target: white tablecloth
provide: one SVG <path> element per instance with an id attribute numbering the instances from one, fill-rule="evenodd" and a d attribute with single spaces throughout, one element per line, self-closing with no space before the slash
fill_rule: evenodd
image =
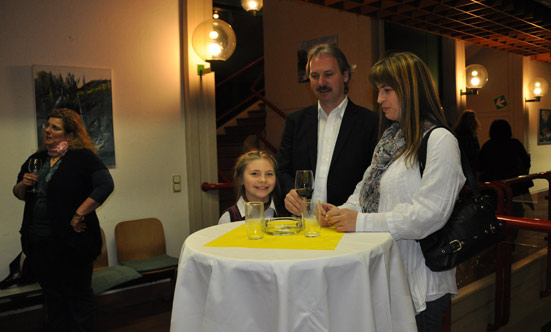
<path id="1" fill-rule="evenodd" d="M 222 331 L 227 332 L 239 331 L 254 332 L 267 331 L 290 332 L 311 332 L 416 331 L 412 302 L 403 267 L 398 246 L 388 233 L 345 233 L 335 250 L 294 250 L 207 247 L 203 245 L 244 223 L 238 222 L 210 227 L 192 234 L 186 239 L 181 253 L 171 319 L 171 331 L 204 332 Z"/>

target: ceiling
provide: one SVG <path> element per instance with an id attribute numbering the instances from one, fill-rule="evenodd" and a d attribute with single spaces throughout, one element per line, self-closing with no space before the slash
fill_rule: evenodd
<path id="1" fill-rule="evenodd" d="M 380 1 L 370 0 L 297 0 L 313 3 L 332 8 L 377 18 L 389 22 L 487 47 L 501 50 L 525 56 L 529 56 L 534 60 L 551 64 L 551 0 L 422 0 L 384 0 Z"/>

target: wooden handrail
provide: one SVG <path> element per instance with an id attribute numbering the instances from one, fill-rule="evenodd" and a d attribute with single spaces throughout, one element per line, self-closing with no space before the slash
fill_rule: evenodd
<path id="1" fill-rule="evenodd" d="M 201 190 L 205 192 L 212 190 L 227 189 L 235 188 L 234 187 L 234 183 L 218 183 L 210 184 L 212 183 L 203 182 L 201 185 Z"/>
<path id="2" fill-rule="evenodd" d="M 224 183 L 228 183 L 232 182 L 231 180 L 227 178 L 225 174 L 219 169 L 218 170 L 218 174 L 221 179 L 222 179 Z"/>
<path id="3" fill-rule="evenodd" d="M 286 118 L 286 114 L 282 111 L 275 105 L 268 100 L 254 89 L 251 89 L 252 92 L 260 99 L 271 109 L 282 118 L 284 119 Z"/>
<path id="4" fill-rule="evenodd" d="M 214 86 L 217 88 L 226 83 L 246 70 L 258 63 L 264 60 L 264 56 L 262 56 L 245 66 L 239 70 L 230 75 L 223 80 Z"/>
<path id="5" fill-rule="evenodd" d="M 269 148 L 269 149 L 276 153 L 277 153 L 277 148 L 270 143 L 260 132 L 255 135 Z"/>
<path id="6" fill-rule="evenodd" d="M 218 122 L 226 117 L 230 114 L 231 114 L 237 109 L 238 109 L 249 101 L 257 97 L 254 93 L 247 97 L 242 101 L 238 104 L 233 107 L 216 118 L 217 123 Z M 260 91 L 262 92 L 265 90 L 263 89 Z"/>

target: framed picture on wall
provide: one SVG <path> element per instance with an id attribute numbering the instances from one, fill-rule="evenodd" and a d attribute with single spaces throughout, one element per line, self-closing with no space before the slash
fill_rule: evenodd
<path id="1" fill-rule="evenodd" d="M 540 109 L 539 117 L 538 134 L 538 145 L 545 144 L 551 144 L 551 109 Z"/>
<path id="2" fill-rule="evenodd" d="M 76 111 L 80 116 L 98 152 L 99 158 L 108 166 L 114 166 L 115 162 L 111 78 L 111 69 L 82 68 L 74 67 L 32 65 L 35 96 L 38 140 L 38 147 L 42 144 L 41 128 L 49 113 L 55 108 L 67 108 Z"/>
<path id="3" fill-rule="evenodd" d="M 323 37 L 311 40 L 304 41 L 299 43 L 297 55 L 298 55 L 298 83 L 308 82 L 308 77 L 306 73 L 307 56 L 310 49 L 315 46 L 323 43 L 337 46 L 337 40 L 338 42 L 337 36 L 326 36 L 328 37 Z"/>

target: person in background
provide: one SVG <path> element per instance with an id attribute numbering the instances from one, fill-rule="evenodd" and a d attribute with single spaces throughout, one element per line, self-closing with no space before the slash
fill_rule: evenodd
<path id="1" fill-rule="evenodd" d="M 94 259 L 100 254 L 102 243 L 99 221 L 95 211 L 110 195 L 114 187 L 112 178 L 107 168 L 96 154 L 96 150 L 79 116 L 75 111 L 67 109 L 54 109 L 48 116 L 42 130 L 43 145 L 24 162 L 17 177 L 17 182 L 13 189 L 14 196 L 25 202 L 22 226 L 20 231 L 23 251 L 27 256 L 33 273 L 43 290 L 47 319 L 48 331 L 95 331 L 95 297 L 92 290 L 91 281 Z M 27 171 L 31 158 L 39 158 L 42 166 L 37 175 Z M 36 184 L 37 194 L 28 190 Z"/>
<path id="2" fill-rule="evenodd" d="M 519 140 L 512 137 L 512 130 L 510 125 L 505 119 L 497 119 L 491 123 L 489 134 L 490 138 L 482 147 L 480 153 L 478 169 L 480 173 L 479 178 L 481 182 L 488 182 L 513 178 L 522 175 L 529 174 L 531 163 L 530 157 L 523 145 Z M 522 196 L 522 201 L 524 201 L 533 208 L 529 190 L 533 185 L 533 181 L 528 181 L 511 185 L 513 196 Z M 524 217 L 524 212 L 523 203 L 516 199 L 512 205 L 514 216 Z"/>
<path id="3" fill-rule="evenodd" d="M 462 113 L 455 126 L 454 131 L 461 149 L 469 162 L 474 174 L 478 168 L 478 161 L 480 150 L 480 145 L 478 140 L 477 131 L 480 126 L 480 124 L 476 116 L 476 114 L 473 110 L 467 109 Z"/>
<path id="4" fill-rule="evenodd" d="M 366 171 L 363 178 L 345 204 L 338 207 L 324 203 L 326 214 L 322 221 L 324 226 L 334 226 L 338 232 L 389 232 L 398 244 L 406 274 L 416 315 L 417 328 L 420 332 L 431 331 L 440 331 L 445 313 L 451 301 L 451 294 L 457 294 L 455 269 L 441 272 L 433 272 L 425 264 L 423 253 L 417 240 L 422 239 L 443 227 L 451 214 L 456 200 L 465 181 L 461 166 L 459 149 L 457 140 L 447 128 L 436 128 L 428 138 L 426 167 L 421 178 L 417 157 L 419 147 L 425 132 L 436 125 L 446 127 L 446 121 L 430 71 L 420 58 L 410 52 L 398 52 L 382 58 L 370 69 L 369 80 L 378 90 L 378 102 L 382 111 L 379 130 L 383 133 L 375 151 L 371 165 Z"/>
<path id="5" fill-rule="evenodd" d="M 377 127 L 378 117 L 376 113 L 354 104 L 347 96 L 352 72 L 352 68 L 341 50 L 334 45 L 322 44 L 312 48 L 308 54 L 306 70 L 312 91 L 318 99 L 318 104 L 287 115 L 277 158 L 279 165 L 278 174 L 282 187 L 282 193 L 285 197 L 285 207 L 292 214 L 301 215 L 301 198 L 294 189 L 294 179 L 297 170 L 312 170 L 315 176 L 313 198 L 342 204 L 353 191 L 356 183 L 361 180 L 363 172 L 369 165 L 378 137 Z"/>
<path id="6" fill-rule="evenodd" d="M 270 218 L 285 215 L 285 211 L 280 194 L 279 185 L 276 174 L 277 167 L 277 163 L 274 157 L 270 154 L 266 152 L 257 150 L 252 150 L 240 156 L 237 160 L 234 167 L 234 181 L 236 190 L 237 202 L 232 206 L 224 211 L 219 220 L 219 224 L 243 220 L 245 219 L 245 202 L 254 201 L 260 201 L 264 203 L 265 218 Z"/>

